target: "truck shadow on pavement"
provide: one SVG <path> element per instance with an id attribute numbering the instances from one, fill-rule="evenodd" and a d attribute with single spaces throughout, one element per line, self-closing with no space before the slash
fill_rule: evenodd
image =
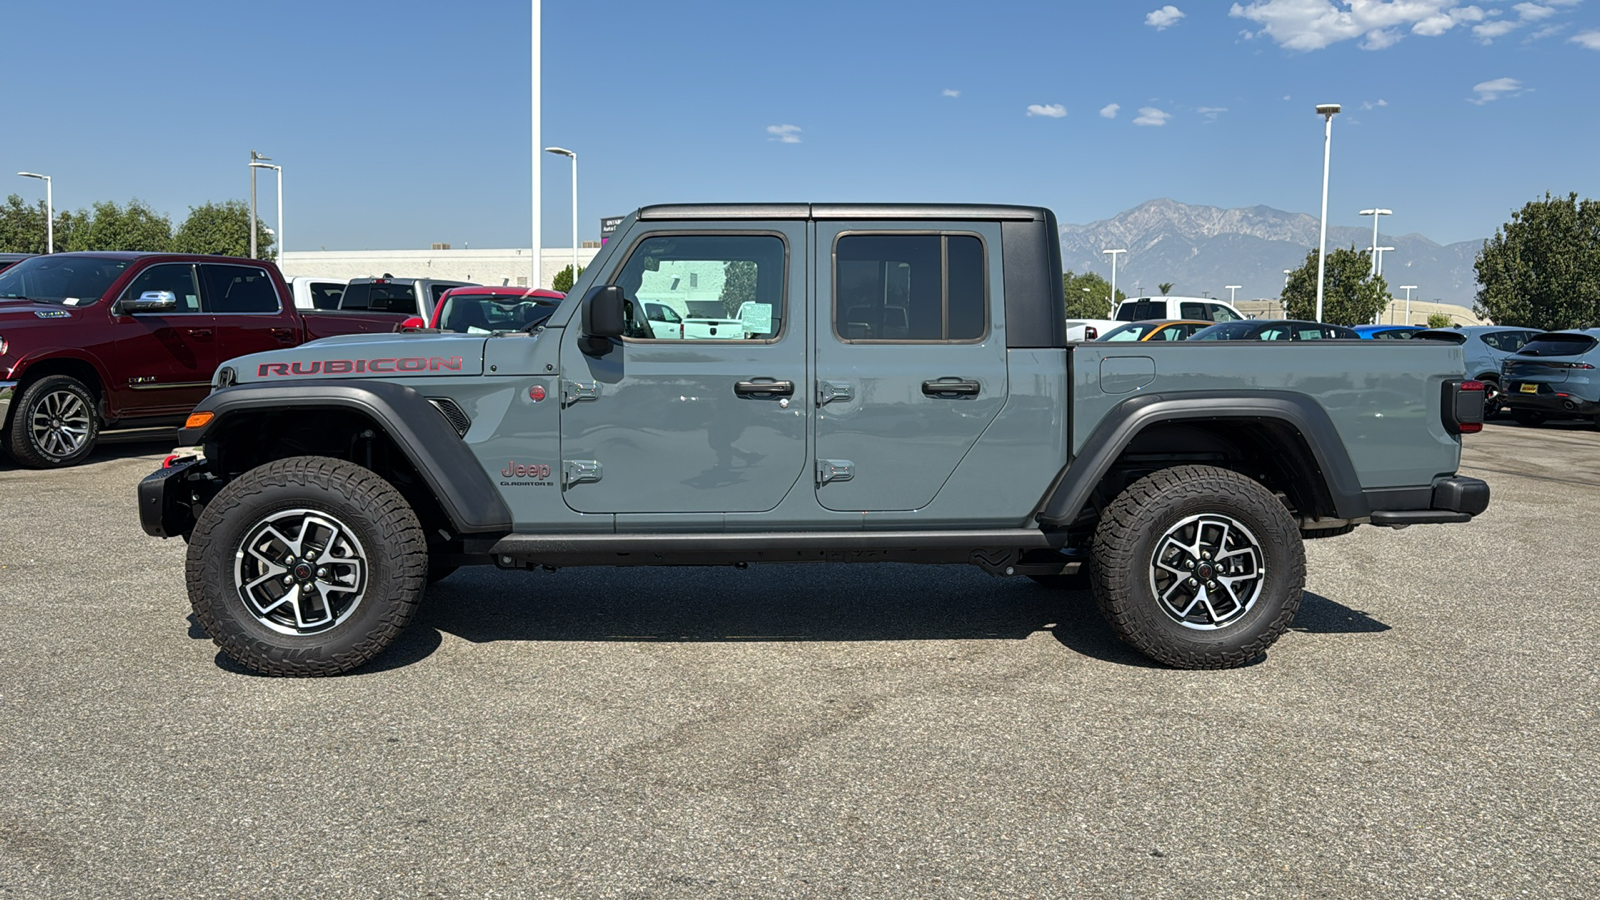
<path id="1" fill-rule="evenodd" d="M 726 568 L 613 569 L 584 568 L 548 573 L 504 572 L 489 568 L 465 569 L 429 589 L 412 624 L 393 646 L 354 674 L 367 674 L 405 667 L 433 655 L 447 633 L 471 642 L 799 642 L 1021 640 L 1045 630 L 1070 651 L 1095 659 L 1132 667 L 1161 668 L 1121 643 L 1103 620 L 1089 592 L 1046 589 L 1024 579 L 996 579 L 965 567 L 874 566 L 848 567 L 770 565 L 741 570 Z M 1319 594 L 1306 592 L 1292 628 L 1310 634 L 1377 633 L 1391 626 Z M 216 664 L 231 672 L 251 674 L 219 653 Z M 190 616 L 190 637 L 208 639 Z"/>
<path id="2" fill-rule="evenodd" d="M 169 435 L 153 436 L 148 433 L 142 433 L 136 437 L 122 438 L 110 433 L 77 468 L 89 468 L 99 464 L 169 453 L 177 444 L 177 435 L 175 430 Z M 15 472 L 52 472 L 61 470 L 37 470 L 19 465 L 4 454 L 0 452 L 0 474 Z"/>

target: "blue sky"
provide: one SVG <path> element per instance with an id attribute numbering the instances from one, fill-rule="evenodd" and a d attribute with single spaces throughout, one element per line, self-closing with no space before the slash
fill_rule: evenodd
<path id="1" fill-rule="evenodd" d="M 1516 208 L 1548 191 L 1600 197 L 1600 121 L 1592 100 L 1600 81 L 1600 0 L 1465 4 L 1438 0 L 1256 0 L 1238 3 L 856 2 L 543 2 L 543 141 L 580 153 L 580 237 L 597 238 L 598 219 L 654 202 L 795 200 L 1008 202 L 1051 206 L 1064 223 L 1099 220 L 1154 197 L 1226 207 L 1261 205 L 1317 214 L 1323 131 L 1315 103 L 1343 103 L 1334 128 L 1330 223 L 1363 226 L 1356 210 L 1378 204 L 1395 210 L 1384 231 L 1420 232 L 1441 242 L 1487 237 Z M 192 204 L 248 196 L 247 152 L 254 147 L 284 165 L 288 249 L 417 249 L 436 241 L 481 248 L 518 246 L 528 240 L 528 3 L 313 2 L 149 2 L 138 5 L 85 1 L 8 3 L 0 75 L 0 195 L 42 196 L 39 183 L 9 175 L 24 169 L 53 175 L 58 208 L 137 197 L 180 221 Z M 556 248 L 570 242 L 569 161 L 543 155 L 543 243 Z M 273 222 L 271 172 L 261 181 L 263 219 Z"/>

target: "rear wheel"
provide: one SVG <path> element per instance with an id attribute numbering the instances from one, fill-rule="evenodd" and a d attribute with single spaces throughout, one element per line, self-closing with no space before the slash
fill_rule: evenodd
<path id="1" fill-rule="evenodd" d="M 1543 424 L 1547 418 L 1545 414 L 1532 411 L 1512 409 L 1511 414 L 1512 418 L 1520 425 L 1529 426 L 1538 426 Z"/>
<path id="2" fill-rule="evenodd" d="M 1490 376 L 1484 376 L 1479 379 L 1485 386 L 1484 395 L 1484 415 L 1485 419 L 1492 417 L 1505 409 L 1503 392 L 1498 379 Z"/>
<path id="3" fill-rule="evenodd" d="M 397 490 L 373 472 L 348 462 L 322 457 L 297 457 L 264 464 L 229 483 L 205 508 L 192 534 L 187 559 L 188 592 L 198 621 L 224 653 L 242 665 L 270 675 L 309 676 L 340 674 L 362 665 L 387 647 L 412 619 L 429 570 L 426 541 L 417 517 Z"/>
<path id="4" fill-rule="evenodd" d="M 1152 659 L 1180 668 L 1226 668 L 1245 664 L 1265 651 L 1289 626 L 1300 603 L 1305 574 L 1304 551 L 1297 525 L 1281 501 L 1257 482 L 1232 471 L 1202 466 L 1181 466 L 1157 471 L 1128 487 L 1104 512 L 1093 541 L 1092 581 L 1095 597 L 1107 620 L 1122 640 Z"/>
<path id="5" fill-rule="evenodd" d="M 99 426 L 95 397 L 81 381 L 67 375 L 51 375 L 39 379 L 23 390 L 14 405 L 11 423 L 3 436 L 6 452 L 19 463 L 34 468 L 60 468 L 80 464 L 92 451 L 97 441 Z"/>

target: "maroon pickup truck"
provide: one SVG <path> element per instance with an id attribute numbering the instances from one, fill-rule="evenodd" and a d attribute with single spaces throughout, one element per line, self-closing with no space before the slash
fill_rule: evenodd
<path id="1" fill-rule="evenodd" d="M 58 253 L 26 259 L 0 272 L 0 447 L 17 463 L 41 469 L 79 464 L 92 450 L 102 429 L 175 425 L 209 392 L 210 378 L 221 361 L 245 354 L 294 346 L 319 337 L 395 327 L 404 317 L 395 314 L 393 323 L 297 311 L 280 273 L 272 263 L 228 257 L 147 253 Z"/>

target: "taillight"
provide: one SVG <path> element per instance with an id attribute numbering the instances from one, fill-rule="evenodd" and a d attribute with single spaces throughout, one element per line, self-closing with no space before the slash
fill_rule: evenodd
<path id="1" fill-rule="evenodd" d="M 1098 330 L 1092 326 L 1085 326 L 1085 340 L 1088 341 L 1096 340 L 1098 337 Z"/>
<path id="2" fill-rule="evenodd" d="M 685 325 L 682 323 L 680 323 L 680 340 L 685 339 Z"/>
<path id="3" fill-rule="evenodd" d="M 1481 432 L 1483 427 L 1486 390 L 1484 382 L 1476 380 L 1446 380 L 1442 386 L 1441 416 L 1446 430 L 1453 434 L 1469 434 Z"/>

